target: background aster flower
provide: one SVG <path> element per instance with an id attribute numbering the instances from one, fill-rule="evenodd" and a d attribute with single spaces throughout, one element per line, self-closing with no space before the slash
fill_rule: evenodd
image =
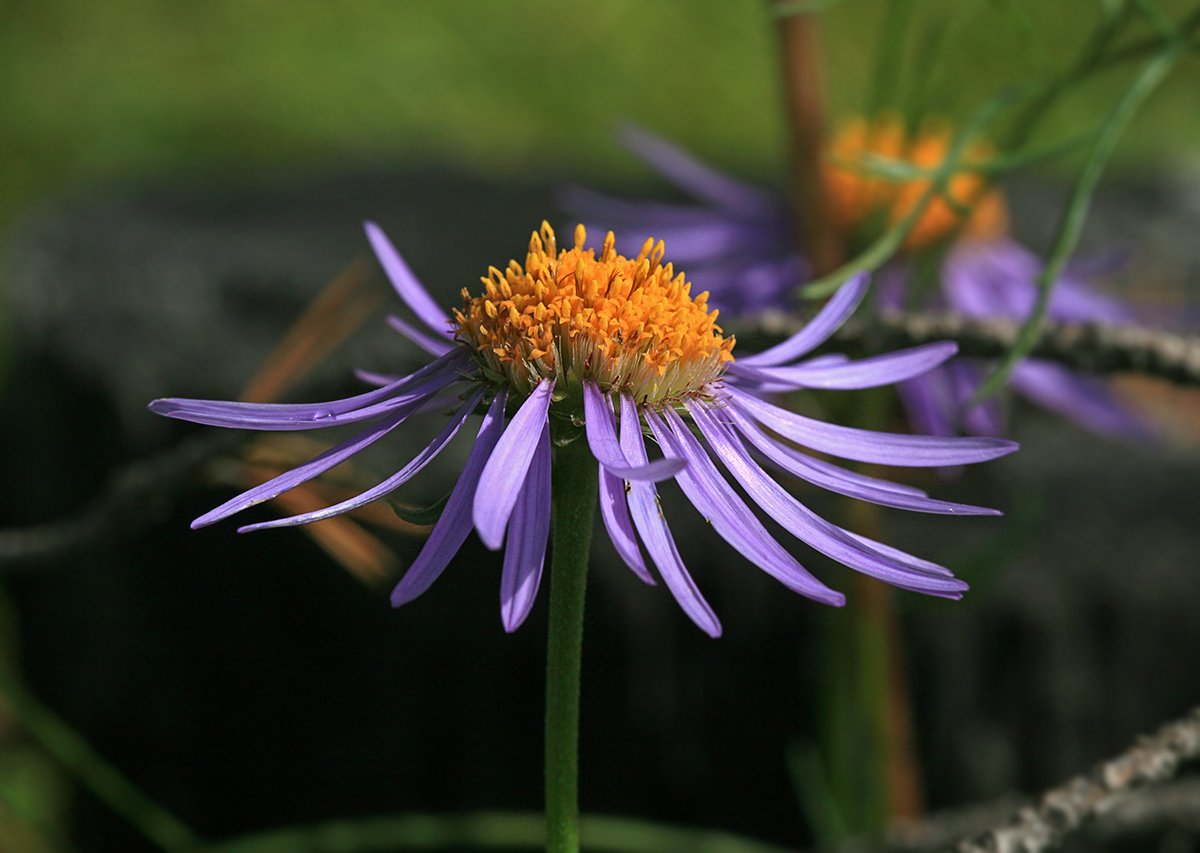
<path id="1" fill-rule="evenodd" d="M 940 271 L 943 303 L 958 314 L 974 318 L 1002 317 L 1022 322 L 1032 312 L 1037 296 L 1035 281 L 1042 268 L 1041 260 L 1015 242 L 1004 237 L 983 241 L 966 241 L 951 249 Z M 1023 397 L 1103 436 L 1140 440 L 1151 439 L 1153 432 L 1104 380 L 1042 359 L 1026 358 L 1014 368 L 1008 384 Z M 963 431 L 978 435 L 999 435 L 1005 431 L 1004 412 L 994 398 L 973 407 L 966 406 L 987 375 L 986 364 L 978 359 L 959 358 L 918 378 L 897 385 L 912 421 L 924 432 L 948 436 Z M 1129 305 L 1092 289 L 1085 280 L 1089 271 L 1078 264 L 1056 282 L 1047 311 L 1049 318 L 1069 322 L 1093 322 L 1113 325 L 1134 322 L 1138 315 Z"/>
<path id="2" fill-rule="evenodd" d="M 995 514 L 993 510 L 932 499 L 920 490 L 865 476 L 801 452 L 792 443 L 843 459 L 880 464 L 940 467 L 988 460 L 1014 451 L 1014 443 L 989 437 L 953 438 L 876 433 L 819 422 L 765 401 L 764 393 L 808 388 L 861 389 L 911 379 L 947 361 L 956 346 L 944 342 L 855 361 L 837 355 L 807 358 L 855 309 L 868 290 L 865 276 L 849 281 L 803 330 L 769 351 L 736 359 L 702 293 L 694 298 L 683 274 L 663 263 L 664 243 L 647 240 L 633 259 L 618 255 L 610 233 L 599 254 L 584 249 L 585 229 L 577 227 L 573 248 L 559 252 L 548 224 L 532 236 L 525 263 L 490 269 L 478 296 L 464 288 L 463 305 L 451 318 L 435 304 L 381 230 L 369 222 L 366 232 L 390 280 L 425 328 L 392 317 L 392 325 L 435 357 L 422 369 L 357 396 L 327 403 L 290 405 L 163 399 L 149 405 L 158 414 L 219 426 L 287 431 L 368 422 L 364 430 L 303 465 L 232 499 L 192 522 L 194 527 L 212 524 L 317 476 L 389 433 L 411 416 L 450 409 L 451 416 L 438 436 L 402 469 L 353 499 L 314 512 L 245 526 L 244 531 L 301 524 L 341 513 L 386 495 L 412 477 L 442 450 L 473 414 L 482 412 L 482 422 L 462 473 L 424 547 L 391 596 L 395 606 L 415 599 L 437 579 L 473 528 L 490 549 L 506 548 L 501 583 L 502 618 L 506 630 L 515 630 L 529 613 L 541 580 L 551 513 L 551 466 L 557 451 L 583 440 L 598 466 L 600 513 L 617 553 L 644 582 L 655 584 L 650 562 L 690 619 L 714 637 L 721 625 L 682 563 L 653 483 L 674 477 L 688 499 L 743 556 L 798 593 L 837 606 L 845 599 L 811 575 L 769 532 L 717 466 L 723 466 L 759 508 L 811 547 L 852 568 L 903 588 L 956 599 L 967 586 L 945 568 L 839 527 L 815 515 L 773 480 L 759 461 L 832 491 L 887 506 L 932 513 Z M 651 436 L 664 455 L 652 461 L 646 436 Z"/>
<path id="3" fill-rule="evenodd" d="M 571 213 L 617 232 L 619 246 L 638 239 L 651 227 L 670 234 L 701 261 L 695 272 L 696 284 L 709 289 L 712 303 L 731 313 L 753 313 L 764 308 L 791 308 L 796 286 L 809 277 L 808 263 L 795 260 L 789 213 L 782 195 L 738 180 L 700 162 L 674 144 L 643 129 L 629 127 L 620 132 L 621 143 L 675 185 L 705 204 L 702 208 L 615 199 L 574 186 L 563 191 L 560 202 Z M 966 217 L 939 198 L 930 205 L 905 240 L 903 251 L 910 253 L 940 247 L 957 238 L 941 265 L 940 292 L 924 300 L 928 308 L 948 308 L 969 317 L 1024 320 L 1033 309 L 1040 260 L 1005 235 L 1007 216 L 1002 196 L 969 171 L 955 176 L 948 189 L 953 197 L 974 209 Z M 935 123 L 910 139 L 894 118 L 873 121 L 851 120 L 830 140 L 825 176 L 831 215 L 845 237 L 902 220 L 926 189 L 927 180 L 886 181 L 853 168 L 853 162 L 868 154 L 931 168 L 942 162 L 950 140 L 945 128 Z M 1009 383 L 1018 394 L 1101 435 L 1145 440 L 1152 435 L 1148 425 L 1100 378 L 1038 359 L 1026 359 L 1014 370 Z M 957 358 L 919 377 L 898 383 L 899 394 L 915 430 L 933 435 L 1001 435 L 1006 429 L 1003 409 L 994 398 L 970 408 L 966 406 L 987 375 L 987 365 L 977 359 Z M 1055 320 L 1120 324 L 1136 320 L 1134 308 L 1095 290 L 1086 282 L 1090 272 L 1078 263 L 1057 282 L 1047 315 Z M 884 309 L 911 304 L 905 298 L 913 276 L 903 255 L 882 270 L 880 292 L 873 304 Z M 738 238 L 758 248 L 769 262 L 746 261 L 736 245 Z M 978 146 L 969 156 L 983 158 L 988 150 Z"/>
<path id="4" fill-rule="evenodd" d="M 708 291 L 714 308 L 736 314 L 753 314 L 769 308 L 789 308 L 791 291 L 810 277 L 809 264 L 795 251 L 790 210 L 782 195 L 739 180 L 704 163 L 666 139 L 633 124 L 623 125 L 618 132 L 619 142 L 703 206 L 623 200 L 572 184 L 561 189 L 558 202 L 568 214 L 582 218 L 585 226 L 600 233 L 615 230 L 617 250 L 631 255 L 652 235 L 671 245 L 672 261 L 687 269 L 695 284 Z"/>

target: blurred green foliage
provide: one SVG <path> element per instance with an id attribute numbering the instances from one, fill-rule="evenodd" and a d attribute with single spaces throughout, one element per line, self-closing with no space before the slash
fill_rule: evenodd
<path id="1" fill-rule="evenodd" d="M 329 158 L 434 158 L 471 171 L 500 175 L 548 168 L 561 173 L 598 160 L 616 166 L 623 158 L 609 140 L 612 121 L 626 116 L 703 143 L 704 148 L 755 160 L 777 143 L 769 19 L 756 0 L 643 4 L 628 0 L 582 4 L 549 3 L 542 0 L 431 3 L 227 0 L 209 2 L 10 0 L 0 4 L 0 205 L 8 210 L 48 189 L 75 181 L 178 169 L 286 164 Z"/>
<path id="2" fill-rule="evenodd" d="M 430 158 L 483 174 L 547 173 L 555 176 L 641 173 L 609 140 L 612 124 L 623 117 L 639 121 L 726 165 L 750 174 L 774 172 L 783 160 L 774 32 L 764 0 L 608 0 L 579 4 L 526 0 L 457 0 L 450 2 L 206 0 L 203 4 L 160 0 L 0 0 L 0 224 L 40 194 L 82 182 L 179 170 L 230 171 L 349 158 L 389 161 Z M 960 115 L 998 87 L 1060 67 L 1072 54 L 1102 5 L 1094 0 L 922 0 L 914 14 L 899 85 L 926 92 L 929 108 Z M 845 0 L 824 14 L 826 78 L 833 113 L 862 110 L 884 4 L 878 0 Z M 1156 98 L 1122 148 L 1126 165 L 1189 148 L 1200 124 L 1185 68 Z M 1073 128 L 1101 113 L 1131 69 L 1116 69 L 1067 100 L 1047 129 Z M 1187 4 L 1167 2 L 1163 11 L 1175 15 Z"/>

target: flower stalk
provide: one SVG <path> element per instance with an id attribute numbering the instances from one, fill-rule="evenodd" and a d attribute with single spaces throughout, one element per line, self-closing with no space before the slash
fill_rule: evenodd
<path id="1" fill-rule="evenodd" d="M 578 742 L 582 633 L 588 563 L 597 497 L 598 468 L 586 441 L 578 440 L 557 448 L 552 471 L 552 548 L 546 694 L 545 741 L 545 799 L 548 853 L 576 853 L 579 849 L 578 768 Z"/>

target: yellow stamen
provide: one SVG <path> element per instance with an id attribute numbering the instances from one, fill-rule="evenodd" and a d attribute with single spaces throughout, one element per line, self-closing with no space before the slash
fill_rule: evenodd
<path id="1" fill-rule="evenodd" d="M 904 218 L 928 189 L 930 182 L 927 178 L 898 182 L 868 176 L 852 166 L 866 153 L 926 168 L 935 168 L 943 162 L 951 141 L 949 130 L 944 124 L 929 122 L 917 133 L 910 137 L 897 117 L 884 115 L 869 123 L 861 119 L 854 119 L 843 126 L 830 142 L 824 170 L 830 213 L 839 229 L 846 233 L 861 226 L 873 215 L 881 212 L 889 225 Z M 983 160 L 992 153 L 988 146 L 981 144 L 972 147 L 965 158 L 966 168 L 952 176 L 947 189 L 954 206 L 940 196 L 933 199 L 906 238 L 902 247 L 910 252 L 927 248 L 956 233 L 972 238 L 985 238 L 999 235 L 1007 230 L 1007 213 L 1003 198 L 980 173 L 969 171 L 970 162 Z M 960 209 L 970 210 L 965 221 Z"/>
<path id="2" fill-rule="evenodd" d="M 609 231 L 597 259 L 594 250 L 583 250 L 587 235 L 582 224 L 574 229 L 574 248 L 557 253 L 554 231 L 546 223 L 532 235 L 524 269 L 514 260 L 503 273 L 493 267 L 483 279 L 484 293 L 474 297 L 464 288 L 464 308 L 454 313 L 459 326 L 457 337 L 474 348 L 488 379 L 508 383 L 527 393 L 541 378 L 552 376 L 573 383 L 594 380 L 604 391 L 629 389 L 640 404 L 656 406 L 699 392 L 722 374 L 725 364 L 732 361 L 733 338 L 724 338 L 716 321 L 719 311 L 707 309 L 707 291 L 693 298 L 683 273 L 675 274 L 671 264 L 662 265 L 665 244 L 648 240 L 635 260 L 616 254 L 613 234 Z"/>

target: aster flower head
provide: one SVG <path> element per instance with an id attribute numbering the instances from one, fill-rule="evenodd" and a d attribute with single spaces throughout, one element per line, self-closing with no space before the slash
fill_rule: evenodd
<path id="1" fill-rule="evenodd" d="M 796 592 L 836 606 L 844 598 L 811 575 L 769 532 L 727 476 L 766 514 L 815 549 L 856 570 L 915 591 L 957 599 L 966 586 L 943 567 L 842 529 L 816 516 L 768 475 L 761 462 L 822 488 L 886 506 L 944 514 L 994 514 L 992 510 L 936 500 L 919 490 L 862 475 L 803 452 L 797 445 L 844 459 L 904 466 L 945 466 L 993 459 L 1016 449 L 1013 443 L 993 438 L 944 438 L 876 433 L 828 424 L 787 411 L 763 399 L 766 393 L 807 388 L 865 388 L 913 378 L 954 354 L 953 344 L 935 344 L 854 362 L 837 355 L 809 357 L 853 311 L 868 289 L 864 276 L 850 281 L 801 332 L 766 352 L 735 359 L 733 338 L 724 337 L 704 293 L 693 296 L 685 276 L 664 260 L 665 244 L 648 240 L 633 259 L 617 254 L 611 232 L 596 255 L 580 225 L 571 248 L 559 250 L 549 224 L 532 235 L 525 263 L 490 269 L 479 291 L 466 290 L 453 319 L 437 306 L 378 227 L 367 223 L 367 234 L 390 280 L 425 328 L 394 317 L 392 325 L 435 357 L 425 367 L 352 398 L 319 404 L 254 404 L 164 398 L 149 405 L 158 414 L 219 426 L 287 431 L 363 422 L 365 429 L 296 469 L 243 493 L 194 521 L 193 527 L 211 524 L 310 480 L 391 432 L 409 417 L 450 408 L 452 414 L 439 435 L 399 471 L 351 500 L 314 512 L 244 526 L 243 531 L 300 524 L 342 513 L 388 494 L 420 471 L 476 413 L 482 417 L 472 450 L 429 539 L 391 596 L 397 606 L 418 597 L 440 575 L 473 528 L 490 549 L 506 548 L 501 581 L 502 623 L 511 632 L 527 617 L 540 583 L 551 517 L 551 467 L 557 452 L 582 441 L 597 466 L 600 514 L 617 553 L 639 578 L 654 585 L 651 565 L 690 618 L 710 635 L 719 636 L 721 626 L 681 560 L 653 483 L 670 478 L 719 534 L 752 562 Z"/>

